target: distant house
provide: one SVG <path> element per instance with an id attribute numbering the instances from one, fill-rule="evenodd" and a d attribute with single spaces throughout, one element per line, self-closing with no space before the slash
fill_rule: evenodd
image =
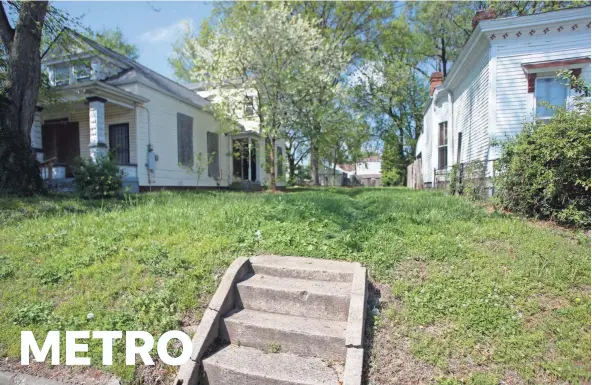
<path id="1" fill-rule="evenodd" d="M 359 160 L 355 163 L 349 164 L 338 164 L 336 169 L 341 177 L 340 179 L 343 185 L 381 186 L 381 159 L 379 155 L 374 155 Z M 323 184 L 323 178 L 327 178 L 328 182 L 332 180 L 333 172 L 332 167 L 322 167 L 319 173 L 321 177 L 321 184 Z"/>
<path id="2" fill-rule="evenodd" d="M 424 110 L 423 129 L 417 144 L 416 163 L 410 167 L 409 187 L 435 186 L 443 182 L 452 165 L 481 161 L 487 178 L 492 175 L 492 160 L 497 160 L 499 149 L 492 144 L 497 140 L 503 140 L 521 131 L 523 124 L 536 116 L 543 119 L 551 117 L 552 111 L 539 104 L 544 101 L 557 105 L 569 105 L 576 92 L 555 78 L 557 71 L 566 69 L 590 81 L 591 21 L 591 7 L 581 7 L 527 16 L 498 19 L 487 19 L 495 16 L 489 12 L 482 13 L 474 20 L 477 24 L 450 72 L 443 81 L 441 72 L 433 74 L 430 81 L 430 91 L 431 97 Z"/>
<path id="3" fill-rule="evenodd" d="M 47 184 L 71 188 L 75 161 L 80 157 L 96 160 L 111 150 L 124 176 L 124 185 L 134 192 L 158 188 L 229 187 L 237 175 L 256 184 L 266 183 L 262 166 L 265 162 L 264 156 L 249 145 L 251 138 L 259 138 L 247 129 L 237 134 L 222 134 L 220 122 L 212 115 L 210 102 L 194 91 L 167 78 L 130 59 L 111 50 L 69 29 L 65 29 L 42 56 L 42 67 L 49 77 L 57 101 L 41 100 L 31 131 L 31 142 L 42 165 L 42 175 L 51 181 Z M 240 150 L 236 156 L 233 146 L 238 142 Z M 277 163 L 278 175 L 282 172 L 282 163 Z M 197 172 L 201 158 L 202 173 Z"/>

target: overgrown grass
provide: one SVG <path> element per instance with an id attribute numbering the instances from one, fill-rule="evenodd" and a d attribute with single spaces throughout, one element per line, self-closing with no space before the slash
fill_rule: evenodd
<path id="1" fill-rule="evenodd" d="M 545 383 L 590 381 L 590 238 L 582 233 L 567 231 L 488 211 L 462 199 L 431 192 L 396 189 L 335 189 L 331 190 L 302 190 L 281 194 L 163 192 L 133 196 L 121 201 L 92 203 L 61 196 L 32 199 L 0 199 L 0 356 L 20 357 L 20 330 L 33 330 L 36 336 L 44 336 L 47 330 L 145 330 L 155 334 L 198 321 L 227 265 L 236 257 L 264 252 L 358 261 L 368 266 L 373 281 L 390 286 L 400 304 L 375 317 L 382 318 L 409 336 L 413 356 L 440 369 L 447 376 L 432 380 L 439 383 L 494 384 L 505 379 L 508 373 L 516 373 L 524 382 Z M 123 343 L 116 344 L 116 365 L 107 369 L 131 383 L 135 368 L 123 365 Z M 98 365 L 101 359 L 98 343 L 91 342 L 91 360 Z"/>

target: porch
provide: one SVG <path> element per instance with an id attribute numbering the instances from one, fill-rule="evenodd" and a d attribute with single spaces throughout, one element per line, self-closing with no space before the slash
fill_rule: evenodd
<path id="1" fill-rule="evenodd" d="M 95 161 L 111 152 L 121 171 L 125 188 L 132 192 L 137 192 L 139 188 L 137 170 L 138 158 L 136 136 L 136 105 L 148 99 L 117 89 L 110 94 L 103 87 L 99 86 L 94 88 L 88 87 L 74 90 L 65 88 L 60 94 L 60 100 L 37 110 L 31 132 L 31 143 L 41 164 L 41 174 L 50 189 L 57 191 L 72 191 L 74 187 L 73 179 L 77 158 L 89 158 Z"/>
<path id="2" fill-rule="evenodd" d="M 232 182 L 230 187 L 234 189 L 247 190 L 260 190 L 262 185 L 262 179 L 261 154 L 264 153 L 264 149 L 261 145 L 260 135 L 252 130 L 231 135 L 232 163 Z"/>

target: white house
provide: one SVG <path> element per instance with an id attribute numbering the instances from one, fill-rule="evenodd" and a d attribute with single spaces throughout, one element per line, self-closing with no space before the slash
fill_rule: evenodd
<path id="1" fill-rule="evenodd" d="M 494 141 L 511 137 L 520 131 L 525 123 L 534 117 L 545 118 L 550 117 L 551 111 L 537 104 L 542 101 L 557 105 L 568 104 L 576 93 L 555 78 L 557 70 L 568 69 L 590 81 L 591 27 L 591 7 L 580 7 L 527 16 L 493 19 L 486 19 L 494 15 L 486 12 L 476 17 L 478 22 L 464 48 L 443 83 L 440 72 L 431 77 L 431 97 L 424 110 L 423 129 L 418 141 L 416 155 L 424 186 L 432 186 L 437 182 L 439 170 L 449 170 L 452 165 L 478 160 L 486 162 L 488 173 L 492 172 L 492 163 L 499 155 L 499 148 L 492 145 Z"/>
<path id="2" fill-rule="evenodd" d="M 231 145 L 233 150 L 232 161 L 232 180 L 246 185 L 252 183 L 267 184 L 270 176 L 264 161 L 264 154 L 266 154 L 266 145 L 265 138 L 262 134 L 258 115 L 256 114 L 257 94 L 256 90 L 232 88 L 231 99 L 236 99 L 232 104 L 236 109 L 233 114 L 241 132 L 233 133 L 231 140 Z M 277 138 L 276 143 L 276 182 L 277 186 L 285 186 L 285 139 Z M 216 90 L 203 83 L 192 83 L 185 86 L 213 104 L 221 102 L 221 97 Z"/>
<path id="3" fill-rule="evenodd" d="M 79 156 L 94 159 L 112 150 L 124 175 L 124 184 L 133 191 L 143 191 L 159 188 L 229 187 L 233 182 L 238 168 L 242 168 L 247 159 L 233 160 L 232 142 L 243 135 L 221 134 L 220 125 L 210 110 L 210 102 L 193 91 L 69 29 L 65 29 L 42 57 L 42 68 L 48 75 L 57 100 L 41 100 L 31 131 L 31 142 L 42 164 L 42 176 L 51 179 L 50 185 L 72 186 L 72 174 L 75 161 Z M 248 163 L 259 169 L 265 160 L 262 156 L 255 154 Z M 254 184 L 266 183 L 262 178 L 256 177 Z"/>

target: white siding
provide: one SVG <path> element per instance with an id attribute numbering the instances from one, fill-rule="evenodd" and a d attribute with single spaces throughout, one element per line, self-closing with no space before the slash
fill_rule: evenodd
<path id="1" fill-rule="evenodd" d="M 207 155 L 207 131 L 219 132 L 219 124 L 211 114 L 202 111 L 197 108 L 146 86 L 139 84 L 137 88 L 137 93 L 149 99 L 145 106 L 149 112 L 149 120 L 142 108 L 137 107 L 137 112 L 140 123 L 138 127 L 137 146 L 141 163 L 138 168 L 138 173 L 140 186 L 148 186 L 147 170 L 144 165 L 149 141 L 159 158 L 156 164 L 153 186 L 197 186 L 197 174 L 181 168 L 178 164 L 177 139 L 177 112 L 193 117 L 193 150 L 195 155 L 201 152 L 205 159 Z M 228 177 L 229 157 L 227 151 L 222 150 L 228 148 L 228 138 L 221 134 L 220 139 L 220 164 L 223 176 L 221 184 L 227 186 Z M 207 175 L 207 165 L 199 180 L 199 186 L 216 186 L 216 181 Z"/>
<path id="2" fill-rule="evenodd" d="M 449 165 L 456 163 L 458 147 L 458 133 L 462 131 L 461 163 L 486 159 L 490 143 L 488 129 L 489 97 L 489 53 L 487 49 L 477 55 L 471 70 L 464 79 L 461 84 L 453 89 L 454 100 L 453 113 L 453 126 L 449 133 Z"/>
<path id="3" fill-rule="evenodd" d="M 502 40 L 495 43 L 497 54 L 497 76 L 496 99 L 497 105 L 496 128 L 492 135 L 497 139 L 502 139 L 508 136 L 512 136 L 521 130 L 525 121 L 531 116 L 532 112 L 528 106 L 527 77 L 520 64 L 590 56 L 591 42 L 589 29 L 582 24 L 582 28 L 575 32 L 568 30 L 560 34 L 527 36 L 522 39 Z M 582 77 L 590 80 L 590 67 L 588 66 L 582 72 Z"/>

